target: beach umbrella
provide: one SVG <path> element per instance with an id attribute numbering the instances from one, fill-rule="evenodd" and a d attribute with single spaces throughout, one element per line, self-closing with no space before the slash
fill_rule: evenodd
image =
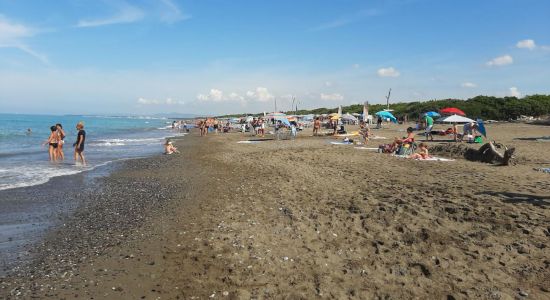
<path id="1" fill-rule="evenodd" d="M 440 110 L 440 113 L 443 114 L 454 114 L 464 116 L 466 115 L 463 111 L 457 108 L 451 107 L 447 108 L 445 108 Z"/>
<path id="2" fill-rule="evenodd" d="M 284 116 L 277 116 L 279 117 L 275 117 L 273 118 L 277 121 L 281 121 L 284 125 L 289 126 L 290 126 L 290 121 Z"/>
<path id="3" fill-rule="evenodd" d="M 245 122 L 252 122 L 253 120 L 253 116 L 248 116 L 245 118 Z"/>
<path id="4" fill-rule="evenodd" d="M 471 123 L 475 122 L 475 121 L 469 118 L 462 116 L 456 115 L 456 114 L 447 117 L 441 120 L 442 122 L 455 123 Z"/>
<path id="5" fill-rule="evenodd" d="M 424 115 L 434 118 L 436 118 L 442 116 L 438 113 L 433 111 L 428 111 L 430 112 L 426 112 Z"/>
<path id="6" fill-rule="evenodd" d="M 368 108 L 369 104 L 368 101 L 365 101 L 363 107 L 363 113 L 362 111 L 363 121 L 365 122 L 367 121 L 369 113 Z"/>
<path id="7" fill-rule="evenodd" d="M 486 133 L 486 129 L 484 125 L 484 123 L 482 119 L 478 118 L 477 121 L 477 131 L 481 133 L 484 137 L 487 137 Z"/>
<path id="8" fill-rule="evenodd" d="M 397 123 L 397 119 L 396 119 L 391 112 L 387 111 L 380 111 L 375 114 L 378 116 L 384 118 L 389 118 L 392 122 Z"/>

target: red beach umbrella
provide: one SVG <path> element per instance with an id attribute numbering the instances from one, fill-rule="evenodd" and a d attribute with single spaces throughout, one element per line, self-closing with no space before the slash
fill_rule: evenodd
<path id="1" fill-rule="evenodd" d="M 455 114 L 463 116 L 467 115 L 463 112 L 463 111 L 457 108 L 451 107 L 449 108 L 444 108 L 440 110 L 440 113 L 443 114 Z"/>

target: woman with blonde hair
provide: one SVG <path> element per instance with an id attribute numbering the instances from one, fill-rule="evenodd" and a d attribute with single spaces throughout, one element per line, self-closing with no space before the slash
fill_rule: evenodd
<path id="1" fill-rule="evenodd" d="M 73 145 L 75 148 L 74 156 L 75 162 L 77 162 L 79 158 L 82 164 L 82 165 L 86 165 L 86 163 L 85 158 L 83 153 L 84 151 L 84 146 L 86 137 L 86 133 L 84 129 L 84 125 L 83 122 L 79 122 L 78 124 L 77 122 L 76 129 L 78 130 L 77 139 L 75 143 Z"/>

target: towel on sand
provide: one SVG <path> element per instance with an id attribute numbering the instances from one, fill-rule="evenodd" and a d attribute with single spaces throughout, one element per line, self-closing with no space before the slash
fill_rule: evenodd
<path id="1" fill-rule="evenodd" d="M 330 144 L 337 145 L 351 145 L 354 143 L 350 142 L 330 142 Z"/>
<path id="2" fill-rule="evenodd" d="M 432 156 L 432 157 L 425 159 L 416 159 L 414 160 L 421 161 L 446 161 L 444 162 L 450 161 L 454 161 L 454 159 L 450 159 L 441 157 L 436 157 Z M 406 155 L 391 155 L 393 156 L 401 158 L 408 158 L 408 156 Z"/>

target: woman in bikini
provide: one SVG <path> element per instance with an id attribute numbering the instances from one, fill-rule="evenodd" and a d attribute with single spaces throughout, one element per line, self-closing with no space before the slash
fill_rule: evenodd
<path id="1" fill-rule="evenodd" d="M 57 132 L 57 127 L 55 126 L 51 126 L 50 128 L 51 132 L 48 138 L 44 143 L 44 145 L 48 144 L 48 148 L 49 160 L 54 163 L 57 159 L 57 150 L 59 143 L 59 136 Z"/>
<path id="2" fill-rule="evenodd" d="M 66 135 L 61 124 L 60 123 L 56 124 L 57 132 L 57 133 L 59 136 L 59 140 L 57 150 L 57 156 L 60 160 L 64 160 L 64 153 L 63 151 L 64 139 Z"/>
<path id="3" fill-rule="evenodd" d="M 393 149 L 393 151 L 397 150 L 397 148 L 401 145 L 405 143 L 413 143 L 415 134 L 414 135 L 413 129 L 412 127 L 408 127 L 407 130 L 407 136 L 404 138 L 403 139 L 395 138 L 393 144 L 391 145 L 391 149 Z"/>

